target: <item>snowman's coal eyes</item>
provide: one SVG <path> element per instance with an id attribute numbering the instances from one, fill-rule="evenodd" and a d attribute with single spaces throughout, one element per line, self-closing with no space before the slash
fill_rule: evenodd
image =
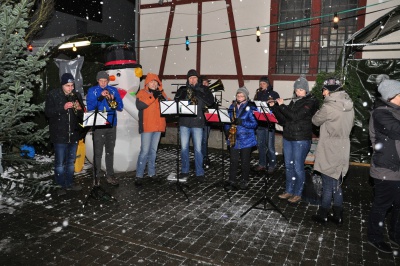
<path id="1" fill-rule="evenodd" d="M 119 73 L 117 73 L 116 76 L 119 77 L 122 75 Z"/>

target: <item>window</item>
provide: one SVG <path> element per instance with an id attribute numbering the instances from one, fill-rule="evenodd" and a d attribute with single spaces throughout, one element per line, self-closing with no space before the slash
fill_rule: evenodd
<path id="1" fill-rule="evenodd" d="M 280 1 L 280 12 L 279 19 L 280 25 L 278 28 L 277 73 L 285 74 L 292 73 L 307 73 L 309 65 L 310 43 L 310 22 L 309 20 L 298 22 L 290 22 L 292 21 L 301 20 L 305 18 L 310 18 L 311 4 L 311 0 L 287 0 L 283 1 Z"/>
<path id="2" fill-rule="evenodd" d="M 334 29 L 332 22 L 333 17 L 331 16 L 324 17 L 321 19 L 320 38 L 320 43 L 318 61 L 318 68 L 319 72 L 333 72 L 335 68 L 345 41 L 357 30 L 357 20 L 356 11 L 351 11 L 339 16 L 340 20 L 338 24 L 338 29 Z M 357 0 L 323 0 L 321 14 L 332 14 L 344 10 L 349 10 L 357 8 Z"/>
<path id="3" fill-rule="evenodd" d="M 333 13 L 357 8 L 359 0 L 282 0 L 277 2 L 279 7 L 278 24 L 275 37 L 271 36 L 271 42 L 276 41 L 276 55 L 274 58 L 276 67 L 274 72 L 277 74 L 304 74 L 320 72 L 330 72 L 334 71 L 342 49 L 344 41 L 348 39 L 357 29 L 357 20 L 356 11 L 347 12 L 339 16 L 340 18 L 338 30 L 333 29 L 333 15 L 324 16 L 324 14 L 333 14 Z M 311 46 L 314 40 L 319 40 L 319 45 Z M 322 16 L 320 20 L 310 18 Z"/>

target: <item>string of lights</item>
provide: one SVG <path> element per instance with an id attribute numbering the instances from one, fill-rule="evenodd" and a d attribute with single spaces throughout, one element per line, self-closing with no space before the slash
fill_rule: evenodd
<path id="1" fill-rule="evenodd" d="M 199 37 L 203 37 L 208 36 L 225 34 L 235 32 L 242 32 L 250 30 L 254 31 L 256 27 L 256 41 L 260 43 L 260 38 L 261 34 L 267 34 L 273 32 L 279 32 L 289 30 L 302 28 L 322 24 L 321 22 L 317 23 L 312 23 L 304 26 L 299 26 L 288 28 L 282 26 L 290 24 L 294 24 L 321 19 L 327 17 L 333 17 L 333 21 L 332 19 L 334 29 L 338 29 L 339 15 L 360 10 L 390 2 L 395 0 L 387 0 L 376 3 L 355 8 L 332 13 L 325 14 L 318 16 L 287 21 L 261 26 L 245 28 L 238 29 L 218 32 L 198 34 L 167 38 L 152 39 L 136 41 L 122 42 L 92 42 L 91 45 L 100 45 L 104 48 L 106 45 L 121 44 L 130 44 L 134 46 L 141 49 L 148 48 L 163 47 L 163 44 L 158 45 L 138 46 L 137 47 L 136 43 L 141 43 L 161 41 L 164 42 L 167 40 L 169 41 L 174 40 L 179 40 L 184 38 L 184 43 L 188 52 L 190 49 L 190 43 L 189 38 L 197 39 Z M 340 18 L 340 20 L 343 20 L 355 17 L 361 16 L 396 7 L 397 6 L 392 7 L 384 8 L 380 10 L 361 14 L 354 16 Z M 217 41 L 231 38 L 231 36 L 228 37 L 218 38 L 210 40 L 204 40 L 192 42 L 195 43 L 208 42 L 213 41 Z M 237 38 L 250 36 L 255 34 L 254 33 L 250 34 L 247 34 L 236 36 Z M 266 28 L 276 27 L 279 29 L 272 31 L 266 31 Z M 168 46 L 182 45 L 182 43 L 173 44 L 169 43 Z M 260 31 L 260 28 L 264 28 L 263 32 Z"/>

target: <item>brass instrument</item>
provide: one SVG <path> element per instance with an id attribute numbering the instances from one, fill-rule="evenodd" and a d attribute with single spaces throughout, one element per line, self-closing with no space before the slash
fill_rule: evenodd
<path id="1" fill-rule="evenodd" d="M 77 95 L 72 92 L 68 94 L 66 94 L 67 102 L 71 102 L 73 105 L 72 109 L 73 109 L 74 114 L 77 115 L 78 113 L 78 109 L 79 105 Z"/>
<path id="2" fill-rule="evenodd" d="M 111 109 L 116 109 L 118 107 L 118 103 L 115 101 L 115 97 L 114 99 L 111 99 L 110 93 L 108 89 L 106 87 L 106 94 L 105 98 L 107 99 L 108 104 Z"/>
<path id="3" fill-rule="evenodd" d="M 208 86 L 209 90 L 211 90 L 213 92 L 220 91 L 224 91 L 224 87 L 222 82 L 221 79 L 218 79 L 217 81 L 212 84 Z"/>
<path id="4" fill-rule="evenodd" d="M 187 97 L 190 102 L 190 104 L 197 105 L 197 98 L 195 98 L 195 94 L 193 88 L 189 86 L 187 89 Z"/>
<path id="5" fill-rule="evenodd" d="M 258 100 L 257 93 L 258 95 L 258 91 L 259 93 L 262 89 L 263 88 L 258 88 L 256 91 L 254 98 L 254 101 Z"/>

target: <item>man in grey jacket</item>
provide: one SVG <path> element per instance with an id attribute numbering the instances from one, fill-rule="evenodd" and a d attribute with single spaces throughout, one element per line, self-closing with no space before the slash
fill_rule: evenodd
<path id="1" fill-rule="evenodd" d="M 370 137 L 373 149 L 373 153 L 371 163 L 370 174 L 374 181 L 374 201 L 370 212 L 368 226 L 368 243 L 380 251 L 386 253 L 393 253 L 392 248 L 383 240 L 384 224 L 387 213 L 391 208 L 391 215 L 389 232 L 389 240 L 392 246 L 400 247 L 400 81 L 392 80 L 386 75 L 381 75 L 376 79 L 380 81 L 378 90 L 382 97 L 377 99 L 375 103 L 374 109 L 371 114 L 369 127 Z"/>
<path id="2" fill-rule="evenodd" d="M 343 223 L 342 211 L 343 195 L 341 186 L 343 178 L 346 174 L 349 168 L 350 140 L 349 136 L 354 123 L 354 113 L 353 102 L 347 93 L 341 90 L 342 87 L 339 80 L 331 78 L 325 81 L 322 89 L 322 93 L 324 97 L 324 102 L 320 110 L 316 112 L 312 119 L 313 124 L 320 127 L 320 135 L 315 155 L 314 171 L 315 170 L 321 173 L 323 189 L 322 198 L 322 203 L 318 210 L 317 215 L 312 215 L 313 220 L 323 224 L 330 220 L 338 225 Z M 328 214 L 331 206 L 332 199 L 333 197 L 333 215 Z"/>

